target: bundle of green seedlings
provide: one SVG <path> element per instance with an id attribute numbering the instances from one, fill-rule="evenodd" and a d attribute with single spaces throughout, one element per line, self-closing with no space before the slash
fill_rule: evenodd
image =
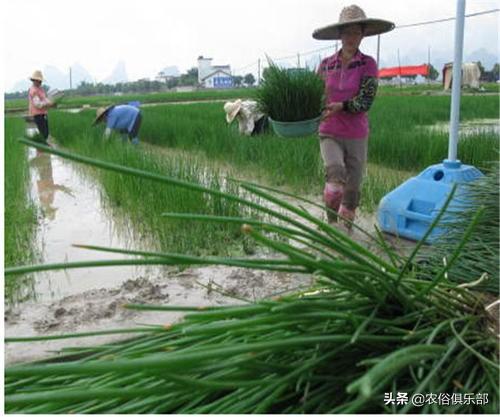
<path id="1" fill-rule="evenodd" d="M 438 265 L 440 260 L 444 263 L 458 241 L 462 240 L 467 226 L 475 215 L 479 204 L 485 207 L 478 219 L 474 232 L 466 243 L 460 257 L 450 269 L 448 273 L 450 279 L 462 284 L 468 285 L 472 283 L 476 288 L 491 293 L 492 297 L 498 297 L 500 281 L 499 269 L 500 261 L 499 257 L 500 227 L 499 222 L 500 218 L 499 207 L 500 195 L 499 172 L 499 166 L 498 162 L 491 166 L 487 175 L 475 181 L 463 184 L 463 192 L 466 197 L 451 213 L 450 220 L 444 223 L 445 232 L 434 246 L 433 255 L 433 260 L 429 262 L 429 274 L 433 273 L 432 269 Z"/>
<path id="2" fill-rule="evenodd" d="M 311 202 L 288 203 L 276 190 L 246 182 L 239 182 L 241 188 L 273 204 L 260 205 L 227 193 L 224 197 L 260 211 L 273 220 L 261 221 L 248 218 L 164 214 L 165 220 L 189 217 L 193 221 L 231 222 L 242 225 L 242 229 L 256 242 L 282 255 L 263 259 L 198 257 L 87 246 L 87 248 L 136 255 L 136 259 L 73 264 L 38 265 L 6 269 L 7 275 L 31 271 L 133 262 L 137 264 L 220 264 L 316 276 L 316 285 L 312 288 L 255 302 L 241 299 L 233 306 L 204 308 L 166 305 L 127 305 L 130 309 L 186 312 L 182 322 L 83 334 L 7 339 L 6 342 L 26 342 L 128 332 L 137 334 L 134 338 L 117 343 L 85 348 L 68 348 L 53 359 L 7 367 L 5 374 L 5 404 L 8 413 L 236 413 L 398 413 L 413 412 L 436 413 L 495 413 L 499 412 L 498 385 L 498 338 L 491 328 L 493 319 L 485 307 L 482 295 L 473 286 L 463 287 L 448 279 L 448 273 L 462 253 L 483 210 L 479 210 L 445 263 L 430 274 L 415 261 L 426 235 L 409 256 L 399 256 L 379 234 L 371 238 L 380 245 L 380 255 L 368 250 L 337 229 L 315 218 L 302 206 Z M 137 175 L 164 184 L 175 184 L 197 192 L 221 195 L 219 191 L 67 153 L 25 142 L 67 158 L 124 174 Z M 429 401 L 415 408 L 410 401 L 399 404 L 387 400 L 405 395 L 410 400 L 414 394 L 428 395 Z M 474 400 L 437 403 L 438 395 L 459 398 L 471 394 Z M 443 211 L 435 220 L 433 227 L 440 221 Z"/>
<path id="3" fill-rule="evenodd" d="M 270 60 L 269 65 L 263 72 L 263 79 L 255 94 L 256 99 L 262 111 L 275 121 L 288 122 L 302 121 L 316 118 L 320 116 L 323 103 L 324 87 L 323 80 L 313 71 L 306 69 L 288 69 L 279 67 Z"/>

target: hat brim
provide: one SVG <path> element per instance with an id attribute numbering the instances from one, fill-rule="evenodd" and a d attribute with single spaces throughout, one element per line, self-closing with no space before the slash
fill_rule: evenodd
<path id="1" fill-rule="evenodd" d="M 314 30 L 312 37 L 319 40 L 337 40 L 341 39 L 341 29 L 347 26 L 355 24 L 359 24 L 364 26 L 364 31 L 363 36 L 373 36 L 388 32 L 395 28 L 395 24 L 392 22 L 380 19 L 371 19 L 369 18 L 354 20 L 344 23 L 338 23 L 330 25 Z"/>
<path id="2" fill-rule="evenodd" d="M 231 113 L 227 114 L 226 115 L 226 119 L 227 123 L 232 123 L 232 121 L 233 121 L 240 110 L 241 107 L 236 108 L 238 109 L 232 111 Z"/>
<path id="3" fill-rule="evenodd" d="M 94 126 L 99 123 L 104 116 L 109 112 L 109 110 L 115 106 L 113 105 L 111 105 L 106 107 L 102 114 L 101 114 L 95 118 L 92 124 L 92 126 Z"/>
<path id="4" fill-rule="evenodd" d="M 239 99 L 234 102 L 235 107 L 230 112 L 226 113 L 226 120 L 229 125 L 233 121 L 240 110 L 242 105 L 242 103 L 241 99 Z"/>
<path id="5" fill-rule="evenodd" d="M 29 77 L 30 81 L 36 81 L 43 82 L 43 78 L 36 78 L 30 77 L 30 79 Z"/>

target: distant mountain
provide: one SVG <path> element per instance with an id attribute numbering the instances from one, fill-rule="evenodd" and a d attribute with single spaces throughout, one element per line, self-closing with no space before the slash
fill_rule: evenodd
<path id="1" fill-rule="evenodd" d="M 66 73 L 53 66 L 46 66 L 43 70 L 44 80 L 45 78 L 44 84 L 47 84 L 50 88 L 65 89 L 69 89 L 69 67 Z"/>
<path id="2" fill-rule="evenodd" d="M 81 65 L 78 63 L 74 63 L 71 68 L 72 82 L 72 87 L 75 88 L 77 87 L 83 82 L 93 83 L 93 78 L 89 72 Z"/>
<path id="3" fill-rule="evenodd" d="M 101 81 L 104 84 L 114 84 L 122 82 L 126 82 L 128 81 L 128 77 L 126 71 L 125 63 L 121 60 L 116 66 L 109 77 L 106 78 Z"/>
<path id="4" fill-rule="evenodd" d="M 69 88 L 69 74 L 65 74 L 57 68 L 53 66 L 47 66 L 42 69 L 42 73 L 44 77 L 44 84 L 49 86 L 51 88 L 64 89 Z M 29 89 L 31 83 L 29 80 L 29 74 L 26 78 L 15 83 L 11 90 L 13 92 L 23 91 Z"/>
<path id="5" fill-rule="evenodd" d="M 44 84 L 49 86 L 51 88 L 56 88 L 62 90 L 70 88 L 69 67 L 66 73 L 53 66 L 46 66 L 41 70 L 44 77 Z M 93 82 L 92 77 L 86 69 L 78 63 L 76 63 L 71 67 L 72 75 L 72 85 L 74 89 L 76 87 L 83 81 Z M 26 79 L 17 81 L 10 90 L 11 92 L 24 91 L 28 89 L 31 85 L 27 75 Z"/>

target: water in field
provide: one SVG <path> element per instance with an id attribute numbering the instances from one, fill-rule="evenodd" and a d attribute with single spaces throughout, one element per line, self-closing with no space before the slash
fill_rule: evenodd
<path id="1" fill-rule="evenodd" d="M 473 119 L 475 120 L 461 121 L 459 127 L 459 137 L 466 137 L 482 135 L 495 135 L 500 136 L 500 119 Z M 423 126 L 423 128 L 431 132 L 444 133 L 448 134 L 450 126 L 449 122 L 443 122 L 428 126 Z"/>
<path id="2" fill-rule="evenodd" d="M 103 208 L 100 186 L 90 177 L 86 177 L 76 164 L 52 155 L 31 149 L 30 154 L 30 164 L 32 186 L 31 190 L 33 198 L 40 208 L 39 227 L 37 237 L 43 263 L 79 262 L 100 259 L 121 259 L 123 255 L 84 250 L 73 247 L 72 244 L 87 244 L 125 248 L 130 244 L 126 230 L 118 230 L 114 221 Z M 95 288 L 109 288 L 138 275 L 138 271 L 134 267 L 74 269 L 64 271 L 54 271 L 36 274 L 35 296 L 40 301 L 58 298 Z"/>
<path id="3" fill-rule="evenodd" d="M 312 285 L 312 276 L 249 270 L 235 267 L 212 266 L 182 269 L 174 266 L 126 267 L 121 266 L 48 271 L 34 274 L 34 299 L 5 307 L 5 337 L 16 337 L 102 330 L 112 328 L 133 327 L 140 323 L 172 323 L 182 316 L 178 313 L 139 312 L 124 309 L 123 305 L 129 303 L 165 304 L 197 306 L 243 303 L 242 299 L 252 301 L 275 294 Z M 95 177 L 89 174 L 88 169 L 59 157 L 31 149 L 29 157 L 32 184 L 31 193 L 40 210 L 37 240 L 43 263 L 82 262 L 91 260 L 120 259 L 123 255 L 84 250 L 71 246 L 76 243 L 122 248 L 148 249 L 146 242 L 138 242 L 125 221 L 112 215 Z M 58 340 L 39 343 L 6 343 L 5 363 L 40 359 L 63 347 L 76 345 L 73 341 Z M 96 344 L 95 337 L 77 341 L 78 346 Z M 114 341 L 127 336 L 112 336 L 105 338 L 99 338 L 99 342 Z"/>

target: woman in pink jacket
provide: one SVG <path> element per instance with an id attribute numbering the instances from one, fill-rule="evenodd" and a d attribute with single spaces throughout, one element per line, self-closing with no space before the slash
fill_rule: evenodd
<path id="1" fill-rule="evenodd" d="M 342 49 L 321 62 L 318 72 L 325 81 L 326 108 L 319 128 L 320 146 L 326 173 L 326 181 L 323 195 L 327 210 L 329 223 L 337 221 L 337 214 L 347 221 L 346 225 L 350 227 L 355 217 L 355 211 L 359 204 L 361 183 L 366 161 L 369 130 L 367 113 L 375 98 L 378 82 L 377 62 L 371 57 L 360 52 L 359 47 L 363 37 L 375 35 L 390 31 L 394 28 L 394 23 L 384 20 L 367 18 L 363 10 L 354 4 L 343 9 L 340 14 L 339 22 L 313 31 L 313 38 L 327 40 L 341 39 Z"/>
<path id="2" fill-rule="evenodd" d="M 56 105 L 48 99 L 44 89 L 42 87 L 43 76 L 40 70 L 36 70 L 30 78 L 33 83 L 28 92 L 29 108 L 29 116 L 33 117 L 36 125 L 44 141 L 47 143 L 49 135 L 49 130 L 47 109 Z"/>

